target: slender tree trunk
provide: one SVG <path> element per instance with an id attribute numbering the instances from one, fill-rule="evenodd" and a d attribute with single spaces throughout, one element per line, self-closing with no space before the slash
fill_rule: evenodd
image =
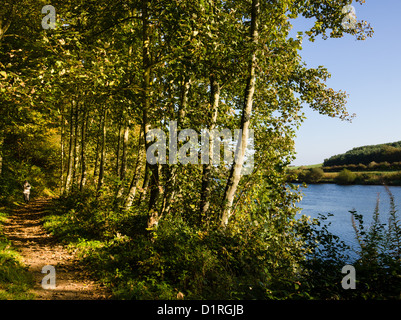
<path id="1" fill-rule="evenodd" d="M 168 177 L 166 185 L 166 189 L 164 195 L 161 212 L 161 215 L 168 213 L 171 207 L 171 200 L 175 197 L 176 193 L 177 164 L 165 164 L 168 171 Z M 177 128 L 181 129 L 186 113 L 188 102 L 188 97 L 192 81 L 187 75 L 184 82 L 182 87 L 180 107 L 178 114 Z M 170 158 L 170 163 L 172 160 Z M 172 132 L 169 133 L 172 134 Z"/>
<path id="2" fill-rule="evenodd" d="M 74 107 L 75 101 L 72 101 L 71 105 L 70 116 L 70 129 L 69 133 L 70 135 L 69 144 L 68 161 L 67 172 L 64 191 L 68 193 L 70 192 L 71 188 L 72 180 L 72 176 L 74 161 L 74 143 L 75 139 L 74 132 Z"/>
<path id="3" fill-rule="evenodd" d="M 145 162 L 144 177 L 142 185 L 141 193 L 137 203 L 138 207 L 141 203 L 146 197 L 147 192 L 148 190 L 150 178 L 150 172 L 149 165 L 146 160 L 146 154 L 145 156 Z"/>
<path id="4" fill-rule="evenodd" d="M 4 36 L 11 24 L 11 17 L 9 16 L 7 17 L 0 17 L 0 42 L 1 42 Z M 5 20 L 6 18 L 8 19 L 7 21 Z"/>
<path id="5" fill-rule="evenodd" d="M 64 115 L 64 111 L 65 110 L 61 109 L 61 167 L 60 178 L 61 194 L 63 194 L 64 190 L 64 177 L 65 153 L 64 149 L 65 147 L 65 130 Z"/>
<path id="6" fill-rule="evenodd" d="M 120 167 L 120 147 L 123 127 L 120 119 L 118 127 L 118 138 L 116 150 L 116 162 L 115 173 L 117 177 L 119 177 Z"/>
<path id="7" fill-rule="evenodd" d="M 200 209 L 201 217 L 204 217 L 206 215 L 210 205 L 211 183 L 212 157 L 213 155 L 214 139 L 208 139 L 206 143 L 209 143 L 209 153 L 208 155 L 209 159 L 209 163 L 203 165 L 202 183 L 201 196 Z M 211 92 L 210 103 L 212 107 L 212 114 L 210 124 L 208 129 L 209 135 L 216 126 L 218 111 L 220 95 L 220 88 L 219 84 L 216 79 L 214 75 L 210 77 L 211 85 Z"/>
<path id="8" fill-rule="evenodd" d="M 120 202 L 119 200 L 122 196 L 124 192 L 126 181 L 125 182 L 127 167 L 127 159 L 126 161 L 127 153 L 127 149 L 129 138 L 129 125 L 130 123 L 128 119 L 125 128 L 123 132 L 123 139 L 121 159 L 120 164 L 121 162 L 119 173 L 119 184 L 117 188 L 116 196 L 115 198 L 118 204 Z"/>
<path id="9" fill-rule="evenodd" d="M 126 198 L 124 205 L 124 209 L 127 210 L 129 210 L 132 206 L 136 194 L 137 186 L 137 185 L 139 178 L 140 167 L 139 162 L 140 164 L 139 156 L 136 162 L 135 168 L 132 180 L 131 181 L 127 197 Z"/>
<path id="10" fill-rule="evenodd" d="M 131 181 L 127 195 L 124 202 L 124 209 L 129 210 L 134 200 L 136 194 L 137 186 L 139 180 L 143 155 L 140 150 L 143 150 L 142 144 L 143 138 L 143 132 L 140 128 L 138 139 L 138 147 L 137 158 L 135 164 Z M 127 151 L 129 135 L 129 130 L 130 120 L 128 120 L 125 128 L 124 135 L 123 154 L 123 158 L 119 174 L 121 179 L 125 178 L 127 168 L 127 164 L 126 155 Z M 129 70 L 131 70 L 133 62 L 132 56 L 133 50 L 133 46 L 129 45 L 128 51 L 127 68 Z M 117 198 L 121 197 L 123 194 L 123 184 L 122 184 L 118 191 Z M 130 9 L 130 15 L 133 16 L 134 12 Z M 129 79 L 130 84 L 132 79 Z"/>
<path id="11" fill-rule="evenodd" d="M 77 103 L 75 110 L 75 116 L 74 135 L 75 139 L 74 140 L 74 155 L 72 179 L 72 187 L 74 190 L 77 186 L 78 167 L 79 165 L 79 147 L 80 147 L 78 142 L 79 122 L 79 104 Z"/>
<path id="12" fill-rule="evenodd" d="M 94 171 L 93 176 L 93 180 L 94 184 L 96 182 L 96 178 L 98 175 L 99 154 L 100 143 L 101 137 L 101 132 L 100 134 L 101 128 L 101 123 L 99 126 L 99 129 L 97 133 L 96 144 L 95 156 Z"/>
<path id="13" fill-rule="evenodd" d="M 129 140 L 129 136 L 130 122 L 128 119 L 123 134 L 123 142 L 122 149 L 121 162 L 119 176 L 120 174 L 120 179 L 122 182 L 125 178 L 127 169 L 127 149 Z"/>
<path id="14" fill-rule="evenodd" d="M 81 128 L 81 172 L 80 187 L 80 191 L 82 192 L 86 184 L 87 177 L 86 156 L 86 138 L 88 125 L 89 117 L 89 111 L 85 116 L 85 112 L 83 112 L 83 121 Z"/>
<path id="15" fill-rule="evenodd" d="M 97 189 L 98 193 L 99 191 L 102 187 L 104 182 L 104 170 L 105 166 L 106 150 L 106 141 L 107 127 L 106 123 L 107 119 L 107 108 L 105 107 L 103 115 L 102 123 L 101 128 L 102 126 L 102 137 L 101 146 L 100 157 L 99 172 L 99 176 Z"/>
<path id="16" fill-rule="evenodd" d="M 144 140 L 143 132 L 141 129 L 140 132 L 138 143 L 138 152 L 135 167 L 134 172 L 129 189 L 129 191 L 125 201 L 124 206 L 125 210 L 129 210 L 131 207 L 135 197 L 137 188 L 137 185 L 139 181 L 141 171 L 146 162 L 146 157 L 144 147 L 144 143 L 143 138 Z"/>
<path id="17" fill-rule="evenodd" d="M 256 70 L 256 54 L 258 42 L 259 13 L 260 7 L 260 0 L 252 0 L 251 25 L 251 41 L 254 46 L 250 61 L 249 74 L 247 81 L 243 108 L 242 113 L 241 124 L 242 134 L 238 137 L 239 141 L 233 163 L 227 183 L 223 201 L 223 207 L 221 219 L 221 226 L 226 227 L 231 214 L 231 210 L 234 198 L 241 176 L 241 172 L 244 160 L 245 153 L 249 132 L 250 119 L 251 117 L 256 80 L 255 72 Z"/>
<path id="18" fill-rule="evenodd" d="M 150 41 L 150 32 L 148 8 L 148 0 L 142 0 L 142 14 L 143 28 L 142 32 L 143 46 L 143 67 L 142 94 L 142 99 L 143 117 L 142 122 L 145 140 L 146 151 L 150 145 L 145 139 L 150 128 L 148 116 L 148 112 L 150 105 L 150 90 L 151 68 Z M 149 163 L 150 174 L 151 172 L 150 183 L 150 195 L 148 211 L 148 228 L 152 229 L 156 227 L 160 218 L 160 216 L 157 210 L 157 204 L 159 196 L 159 181 L 158 164 L 150 165 Z"/>
<path id="19" fill-rule="evenodd" d="M 156 165 L 150 165 L 150 172 L 151 174 L 149 184 L 150 182 L 150 188 L 149 209 L 148 207 L 149 212 L 148 227 L 149 229 L 157 227 L 159 221 L 161 217 L 161 216 L 157 210 L 157 202 L 159 198 L 160 193 L 159 186 L 159 171 L 158 164 L 154 164 Z"/>

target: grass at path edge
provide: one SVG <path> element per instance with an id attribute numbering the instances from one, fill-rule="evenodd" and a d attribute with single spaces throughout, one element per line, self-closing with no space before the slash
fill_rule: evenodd
<path id="1" fill-rule="evenodd" d="M 2 206 L 0 209 L 0 300 L 30 300 L 34 299 L 34 295 L 28 291 L 33 288 L 33 277 L 28 271 L 26 266 L 22 262 L 22 258 L 15 248 L 12 247 L 11 243 L 3 233 L 3 225 L 10 210 Z"/>

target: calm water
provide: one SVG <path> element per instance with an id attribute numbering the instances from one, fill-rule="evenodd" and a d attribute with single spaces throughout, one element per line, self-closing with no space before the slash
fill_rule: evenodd
<path id="1" fill-rule="evenodd" d="M 375 207 L 378 195 L 380 195 L 380 223 L 387 223 L 388 219 L 390 206 L 388 194 L 383 186 L 365 186 L 361 185 L 343 186 L 332 184 L 316 184 L 301 189 L 304 196 L 298 207 L 302 208 L 301 214 L 310 216 L 313 218 L 317 217 L 319 213 L 325 214 L 330 213 L 334 215 L 325 221 L 332 223 L 328 230 L 338 236 L 347 244 L 356 249 L 358 249 L 354 231 L 351 222 L 351 217 L 350 210 L 356 210 L 358 214 L 363 214 L 365 227 L 370 225 Z M 401 207 L 401 187 L 389 187 L 394 197 L 397 210 Z M 401 218 L 401 212 L 398 212 L 398 217 Z"/>

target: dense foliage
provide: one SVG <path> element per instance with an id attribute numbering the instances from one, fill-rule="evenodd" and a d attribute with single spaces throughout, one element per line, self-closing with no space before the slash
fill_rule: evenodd
<path id="1" fill-rule="evenodd" d="M 343 154 L 333 156 L 328 159 L 325 159 L 323 164 L 325 167 L 345 165 L 360 165 L 358 164 L 368 165 L 372 163 L 379 163 L 383 162 L 390 163 L 401 162 L 401 141 L 398 142 L 365 146 L 354 148 L 350 150 Z"/>
<path id="2" fill-rule="evenodd" d="M 43 29 L 40 13 L 43 5 L 40 1 L 25 0 L 21 2 L 10 0 L 0 10 L 0 86 L 1 94 L 0 171 L 4 181 L 13 181 L 8 191 L 12 193 L 26 176 L 34 186 L 55 191 L 55 182 L 63 195 L 95 185 L 98 199 L 110 194 L 114 195 L 113 207 L 122 212 L 131 210 L 135 205 L 142 205 L 148 216 L 147 229 L 153 229 L 170 215 L 178 215 L 191 224 L 207 228 L 213 225 L 227 226 L 232 215 L 252 216 L 247 199 L 267 180 L 265 193 L 275 190 L 267 200 L 266 208 L 276 207 L 275 203 L 289 204 L 295 196 L 280 192 L 285 181 L 284 168 L 294 158 L 293 139 L 302 119 L 302 106 L 307 105 L 322 114 L 343 119 L 351 118 L 345 109 L 346 93 L 326 87 L 325 81 L 330 75 L 324 67 L 307 68 L 299 55 L 304 38 L 312 40 L 317 36 L 337 38 L 349 33 L 362 40 L 373 33 L 370 26 L 362 20 L 352 28 L 345 28 L 342 23 L 346 15 L 342 9 L 351 1 L 282 1 L 278 2 L 242 1 L 148 1 L 126 0 L 115 3 L 109 0 L 83 3 L 79 1 L 57 1 L 53 2 L 57 15 L 55 29 Z M 176 121 L 178 131 L 189 127 L 199 133 L 203 130 L 241 129 L 237 156 L 232 163 L 189 165 L 176 164 L 170 145 L 166 146 L 169 161 L 154 164 L 145 160 L 152 141 L 147 138 L 150 130 L 156 128 L 163 130 L 169 139 L 173 139 L 169 124 Z M 251 175 L 241 178 L 250 129 L 254 130 L 254 169 Z M 314 27 L 293 37 L 289 36 L 291 20 L 301 16 L 315 20 Z M 195 143 L 200 149 L 202 142 L 196 139 Z M 182 147 L 184 141 L 178 141 L 178 148 Z"/>
<path id="3" fill-rule="evenodd" d="M 329 232 L 331 214 L 314 219 L 305 216 L 289 221 L 278 215 L 271 217 L 265 225 L 244 221 L 236 228 L 203 231 L 195 229 L 176 217 L 164 220 L 155 238 L 149 238 L 144 230 L 147 218 L 140 209 L 129 215 L 122 216 L 109 208 L 107 203 L 96 204 L 89 193 L 55 199 L 51 210 L 53 214 L 46 217 L 44 226 L 77 252 L 88 269 L 112 290 L 113 296 L 120 299 L 176 299 L 180 296 L 186 299 L 399 299 L 401 269 L 400 265 L 401 235 L 400 217 L 391 193 L 387 188 L 390 202 L 389 220 L 383 221 L 378 202 L 373 211 L 373 221 L 370 225 L 365 222 L 366 216 L 350 211 L 359 247 L 356 252 L 356 258 L 350 258 L 351 249 L 337 236 Z M 356 290 L 344 290 L 341 285 L 343 275 L 340 270 L 349 263 L 356 268 Z"/>
<path id="4" fill-rule="evenodd" d="M 394 163 L 384 162 L 377 163 L 373 161 L 367 165 L 361 164 L 362 163 L 355 165 L 356 164 L 342 165 L 337 165 L 326 167 L 322 167 L 322 169 L 326 172 L 338 172 L 344 170 L 342 169 L 347 169 L 354 172 L 359 172 L 382 171 L 401 171 L 401 162 L 392 162 Z"/>
<path id="5" fill-rule="evenodd" d="M 364 165 L 350 165 L 327 167 L 319 168 L 321 167 L 312 168 L 300 167 L 300 168 L 288 170 L 287 179 L 289 182 L 313 184 L 320 183 L 354 184 L 365 185 L 382 185 L 401 186 L 401 172 L 398 170 L 394 170 L 395 165 L 384 164 L 377 164 L 368 167 Z"/>
<path id="6" fill-rule="evenodd" d="M 400 299 L 401 277 L 401 227 L 399 214 L 394 201 L 394 197 L 386 186 L 387 193 L 389 197 L 390 207 L 387 220 L 384 222 L 380 212 L 380 197 L 378 196 L 376 206 L 373 213 L 373 221 L 369 227 L 364 222 L 364 216 L 354 211 L 350 211 L 352 217 L 352 221 L 359 247 L 359 258 L 355 265 L 362 277 L 362 279 L 359 284 L 360 294 L 363 298 L 371 298 L 380 299 L 387 298 Z"/>
<path id="7" fill-rule="evenodd" d="M 290 298 L 337 297 L 339 283 L 337 278 L 330 279 L 333 290 L 323 294 L 326 282 L 314 283 L 311 279 L 328 261 L 320 257 L 310 266 L 308 257 L 320 256 L 319 242 L 336 264 L 330 264 L 328 274 L 338 274 L 338 268 L 343 262 L 338 241 L 325 230 L 313 231 L 318 222 L 296 219 L 298 195 L 295 186 L 287 184 L 286 167 L 294 158 L 294 136 L 303 119 L 302 107 L 308 106 L 321 114 L 346 120 L 352 118 L 345 108 L 347 93 L 327 88 L 326 81 L 331 75 L 325 67 L 308 68 L 300 56 L 303 40 L 321 36 L 325 39 L 352 35 L 361 41 L 372 34 L 371 26 L 359 20 L 352 29 L 342 23 L 347 14 L 343 9 L 353 1 L 345 0 L 262 1 L 258 0 L 223 1 L 214 0 L 178 1 L 139 0 L 53 1 L 57 16 L 56 29 L 42 29 L 40 12 L 44 1 L 22 0 L 7 0 L 0 10 L 0 166 L 1 196 L 3 201 L 14 199 L 24 178 L 29 179 L 37 194 L 57 195 L 51 213 L 45 220 L 45 227 L 80 253 L 83 260 L 96 275 L 111 288 L 115 297 L 145 299 L 175 298 L 180 294 L 191 299 Z M 148 133 L 153 129 L 160 129 L 168 139 L 173 139 L 172 122 L 176 123 L 178 131 L 189 128 L 200 134 L 203 130 L 241 129 L 236 146 L 237 156 L 218 165 L 207 163 L 177 164 L 170 144 L 165 146 L 168 161 L 147 162 L 147 153 L 154 142 Z M 314 20 L 312 28 L 290 37 L 291 20 L 300 17 Z M 252 141 L 250 131 L 254 130 L 254 169 L 248 176 L 241 173 L 250 155 L 246 150 Z M 200 139 L 187 136 L 178 141 L 178 148 L 185 147 L 189 137 L 199 151 L 205 144 Z M 322 173 L 316 169 L 312 179 L 319 179 Z"/>
<path id="8" fill-rule="evenodd" d="M 128 214 L 122 215 L 110 209 L 110 202 L 97 203 L 90 193 L 80 193 L 75 196 L 54 200 L 53 214 L 45 218 L 45 228 L 74 248 L 92 273 L 110 287 L 115 298 L 124 299 L 176 299 L 179 292 L 187 299 L 254 299 L 303 297 L 297 283 L 300 261 L 304 261 L 302 242 L 294 239 L 294 231 L 295 219 L 289 224 L 286 218 L 278 214 L 262 225 L 254 221 L 240 220 L 235 227 L 228 226 L 226 230 L 196 228 L 178 216 L 167 217 L 160 224 L 156 235 L 150 239 L 145 229 L 148 218 L 141 207 Z"/>

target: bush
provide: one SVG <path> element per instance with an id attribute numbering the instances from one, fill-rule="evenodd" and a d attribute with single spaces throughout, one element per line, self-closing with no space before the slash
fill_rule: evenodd
<path id="1" fill-rule="evenodd" d="M 325 215 L 311 221 L 304 216 L 299 219 L 291 219 L 291 211 L 275 207 L 267 201 L 270 197 L 269 193 L 261 189 L 256 202 L 248 204 L 254 220 L 238 212 L 233 218 L 233 223 L 224 230 L 213 228 L 200 229 L 179 215 L 167 215 L 160 223 L 157 230 L 151 235 L 144 232 L 147 215 L 139 206 L 126 213 L 106 209 L 112 201 L 105 199 L 100 204 L 91 193 L 62 198 L 57 201 L 57 210 L 52 210 L 53 215 L 47 217 L 46 227 L 75 247 L 87 269 L 112 290 L 114 299 L 177 299 L 180 292 L 187 299 L 338 299 L 395 297 L 401 286 L 400 277 L 401 228 L 392 199 L 390 226 L 386 230 L 379 221 L 379 211 L 375 209 L 375 223 L 367 230 L 362 228 L 363 222 L 355 212 L 353 216 L 359 223 L 358 227 L 361 244 L 360 259 L 352 264 L 357 268 L 358 290 L 343 290 L 340 283 L 343 276 L 341 269 L 350 259 L 345 253 L 349 249 L 340 238 L 329 232 Z"/>
<path id="2" fill-rule="evenodd" d="M 320 213 L 318 217 L 310 220 L 306 216 L 302 216 L 299 220 L 297 226 L 297 234 L 303 239 L 304 245 L 307 251 L 306 258 L 302 265 L 302 272 L 300 280 L 301 285 L 301 289 L 305 296 L 312 297 L 319 299 L 337 299 L 345 293 L 339 285 L 342 277 L 339 271 L 343 266 L 347 264 L 349 257 L 345 252 L 350 249 L 339 237 L 330 233 L 328 229 L 331 223 L 327 221 L 333 214 L 322 215 Z"/>
<path id="3" fill-rule="evenodd" d="M 390 201 L 389 219 L 384 224 L 380 218 L 379 197 L 373 213 L 373 221 L 370 226 L 365 224 L 363 215 L 359 214 L 355 211 L 350 211 L 352 218 L 352 223 L 359 246 L 356 259 L 351 260 L 344 252 L 347 247 L 339 238 L 329 232 L 325 221 L 330 215 L 324 216 L 320 215 L 318 219 L 313 219 L 312 223 L 308 223 L 304 215 L 299 221 L 297 234 L 302 237 L 308 250 L 307 258 L 304 263 L 300 281 L 304 294 L 319 299 L 400 299 L 401 277 L 401 221 L 396 208 L 393 195 L 386 186 Z M 352 264 L 356 271 L 356 290 L 343 290 L 340 284 L 343 276 L 339 271 L 345 264 Z"/>
<path id="4" fill-rule="evenodd" d="M 322 168 L 311 168 L 307 174 L 306 177 L 306 182 L 313 183 L 318 183 L 324 176 L 324 172 Z"/>
<path id="5" fill-rule="evenodd" d="M 298 168 L 300 169 L 293 170 L 292 174 L 290 175 L 289 176 L 290 181 L 301 181 L 307 183 L 318 183 L 324 176 L 324 172 L 322 168 L 313 168 L 309 169 L 303 168 L 305 169 Z"/>
<path id="6" fill-rule="evenodd" d="M 401 185 L 401 172 L 399 171 L 397 172 L 389 173 L 384 177 L 386 184 L 390 185 Z"/>
<path id="7" fill-rule="evenodd" d="M 363 171 L 367 170 L 367 166 L 363 164 L 359 163 L 358 165 L 358 169 L 359 171 Z"/>
<path id="8" fill-rule="evenodd" d="M 371 174 L 367 173 L 358 173 L 354 182 L 357 184 L 369 184 L 369 183 L 372 179 L 372 178 Z"/>
<path id="9" fill-rule="evenodd" d="M 359 246 L 359 258 L 354 265 L 357 271 L 359 295 L 367 299 L 400 299 L 401 277 L 401 226 L 394 201 L 394 197 L 388 188 L 386 188 L 390 201 L 390 209 L 388 223 L 382 223 L 380 220 L 379 196 L 373 215 L 373 222 L 369 227 L 365 226 L 363 219 L 363 215 L 359 214 L 355 211 L 351 211 L 353 226 Z"/>
<path id="10" fill-rule="evenodd" d="M 55 202 L 56 210 L 51 210 L 52 215 L 46 217 L 45 227 L 50 230 L 62 240 L 70 242 L 71 246 L 77 247 L 82 261 L 93 274 L 112 290 L 114 298 L 123 299 L 175 299 L 180 291 L 186 299 L 246 299 L 287 298 L 301 296 L 297 285 L 299 261 L 303 260 L 303 250 L 299 241 L 293 237 L 292 224 L 286 222 L 287 216 L 283 214 L 272 215 L 262 223 L 235 216 L 238 222 L 231 225 L 225 230 L 210 228 L 201 230 L 198 225 L 193 225 L 179 215 L 168 215 L 159 224 L 153 236 L 145 232 L 147 215 L 139 208 L 134 208 L 128 214 L 111 210 L 106 214 L 102 214 L 110 201 L 95 202 L 93 195 L 89 193 L 80 196 L 72 194 Z M 264 211 L 264 206 L 255 204 L 255 210 Z M 255 217 L 260 214 L 255 212 Z"/>
<path id="11" fill-rule="evenodd" d="M 336 183 L 345 185 L 354 183 L 357 177 L 357 174 L 346 169 L 343 169 L 337 176 L 335 179 Z"/>

